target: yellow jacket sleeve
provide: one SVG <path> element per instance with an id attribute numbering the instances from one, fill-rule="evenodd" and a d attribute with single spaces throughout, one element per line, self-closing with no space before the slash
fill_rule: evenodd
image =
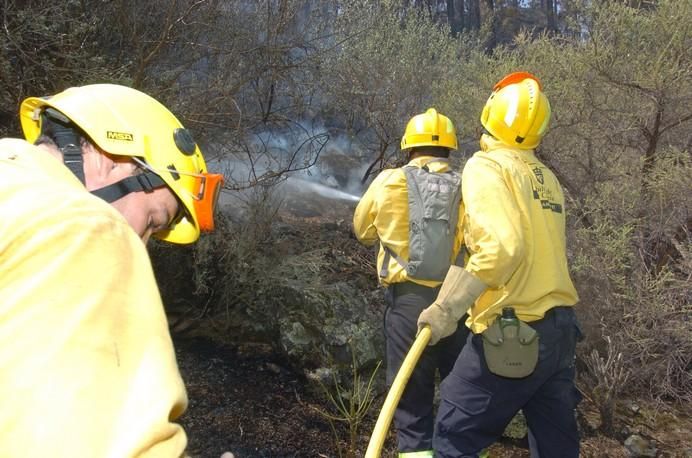
<path id="1" fill-rule="evenodd" d="M 521 228 L 521 216 L 515 205 L 512 193 L 502 175 L 503 171 L 497 164 L 487 158 L 475 156 L 467 162 L 462 175 L 462 192 L 466 215 L 467 245 L 472 254 L 469 259 L 466 269 L 491 288 L 496 288 L 504 285 L 515 271 L 522 259 L 523 239 Z"/>
<path id="2" fill-rule="evenodd" d="M 3 406 L 0 410 L 0 457 L 175 457 L 184 454 L 187 439 L 182 428 L 173 421 L 186 409 L 187 398 L 176 361 L 164 311 L 147 252 L 143 244 L 121 215 L 106 203 L 87 193 L 64 166 L 51 157 L 16 142 L 0 141 L 0 210 L 4 217 L 0 227 L 0 345 L 0 390 L 3 394 Z"/>
<path id="3" fill-rule="evenodd" d="M 375 178 L 360 200 L 355 210 L 353 218 L 353 225 L 354 233 L 359 241 L 367 246 L 373 246 L 379 239 L 379 237 L 376 225 L 376 220 L 380 212 L 388 182 L 392 181 L 393 175 L 398 171 L 394 169 L 390 169 L 382 172 Z"/>

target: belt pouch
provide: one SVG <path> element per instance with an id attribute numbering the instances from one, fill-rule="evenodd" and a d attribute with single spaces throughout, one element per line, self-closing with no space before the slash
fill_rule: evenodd
<path id="1" fill-rule="evenodd" d="M 496 319 L 482 334 L 484 356 L 489 370 L 496 375 L 509 378 L 521 378 L 526 377 L 534 371 L 538 360 L 539 346 L 539 335 L 532 327 L 517 318 L 512 307 L 505 307 L 501 316 Z"/>

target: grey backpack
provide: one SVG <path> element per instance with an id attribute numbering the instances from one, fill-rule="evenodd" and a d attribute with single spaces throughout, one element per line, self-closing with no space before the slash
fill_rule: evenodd
<path id="1" fill-rule="evenodd" d="M 449 162 L 444 158 L 436 158 L 424 164 L 421 168 L 409 165 L 403 167 L 406 177 L 408 196 L 409 220 L 409 258 L 407 262 L 383 244 L 385 255 L 380 276 L 387 277 L 390 257 L 394 257 L 397 262 L 405 268 L 408 276 L 415 279 L 443 281 L 452 262 L 452 253 L 458 219 L 459 205 L 461 197 L 461 177 L 453 171 L 439 172 L 431 172 L 427 166 L 430 162 Z"/>

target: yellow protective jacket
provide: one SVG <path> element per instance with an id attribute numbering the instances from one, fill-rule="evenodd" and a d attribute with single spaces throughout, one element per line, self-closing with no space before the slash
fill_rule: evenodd
<path id="1" fill-rule="evenodd" d="M 114 457 L 178 457 L 185 451 L 186 433 L 173 421 L 186 409 L 187 397 L 177 365 L 164 311 L 145 246 L 116 209 L 89 193 L 60 161 L 23 140 L 1 139 L 0 144 L 0 299 L 0 457 Z"/>
<path id="2" fill-rule="evenodd" d="M 481 149 L 465 165 L 462 175 L 462 193 L 466 214 L 464 228 L 465 243 L 470 255 L 465 268 L 489 287 L 477 300 L 469 312 L 467 324 L 474 333 L 480 333 L 500 314 L 503 306 L 513 306 L 521 320 L 532 321 L 542 318 L 547 310 L 558 305 L 574 305 L 579 299 L 569 275 L 566 256 L 564 196 L 560 185 L 554 174 L 535 157 L 533 150 L 522 150 L 506 146 L 485 134 L 481 141 Z"/>
<path id="3" fill-rule="evenodd" d="M 359 241 L 368 246 L 373 245 L 379 240 L 387 246 L 403 259 L 409 259 L 409 226 L 408 193 L 405 172 L 400 168 L 383 170 L 373 181 L 361 199 L 354 213 L 353 222 L 354 232 Z M 380 283 L 386 286 L 396 283 L 411 281 L 425 286 L 434 287 L 438 286 L 443 282 L 409 278 L 405 270 L 394 258 L 390 257 L 388 265 L 388 275 L 384 278 L 380 277 Z M 453 249 L 453 260 L 457 257 L 462 243 L 463 204 L 460 203 L 459 216 Z M 443 172 L 449 170 L 449 165 L 444 162 L 431 162 L 427 165 L 432 172 Z M 435 158 L 431 156 L 420 156 L 412 160 L 407 164 L 421 167 Z M 381 273 L 385 253 L 381 243 L 377 259 L 377 271 Z"/>

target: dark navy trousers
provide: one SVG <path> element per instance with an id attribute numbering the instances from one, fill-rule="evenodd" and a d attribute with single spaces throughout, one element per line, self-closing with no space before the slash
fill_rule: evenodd
<path id="1" fill-rule="evenodd" d="M 506 426 L 521 408 L 525 416 L 529 430 L 529 441 L 532 458 L 541 457 L 553 458 L 566 457 L 579 457 L 579 437 L 575 415 L 575 409 L 581 397 L 574 384 L 575 372 L 574 362 L 576 341 L 580 334 L 578 324 L 572 307 L 556 307 L 547 312 L 543 319 L 528 324 L 539 332 L 539 359 L 535 371 L 526 378 L 513 379 L 496 376 L 488 371 L 483 352 L 481 335 L 470 334 L 451 372 L 441 385 L 441 404 L 437 415 L 434 442 L 435 456 L 445 458 L 477 457 L 480 452 L 500 438 Z"/>
<path id="2" fill-rule="evenodd" d="M 433 401 L 435 390 L 436 370 L 442 380 L 451 371 L 469 333 L 464 317 L 460 321 L 456 333 L 425 349 L 408 382 L 394 415 L 394 423 L 397 430 L 399 452 L 408 452 L 432 450 L 432 443 L 434 427 L 434 416 Z M 429 288 L 409 282 L 395 284 L 387 288 L 385 295 L 387 306 L 384 319 L 384 330 L 386 346 L 386 366 L 387 384 L 391 385 L 417 334 L 417 320 L 421 311 L 433 303 L 440 288 Z"/>

